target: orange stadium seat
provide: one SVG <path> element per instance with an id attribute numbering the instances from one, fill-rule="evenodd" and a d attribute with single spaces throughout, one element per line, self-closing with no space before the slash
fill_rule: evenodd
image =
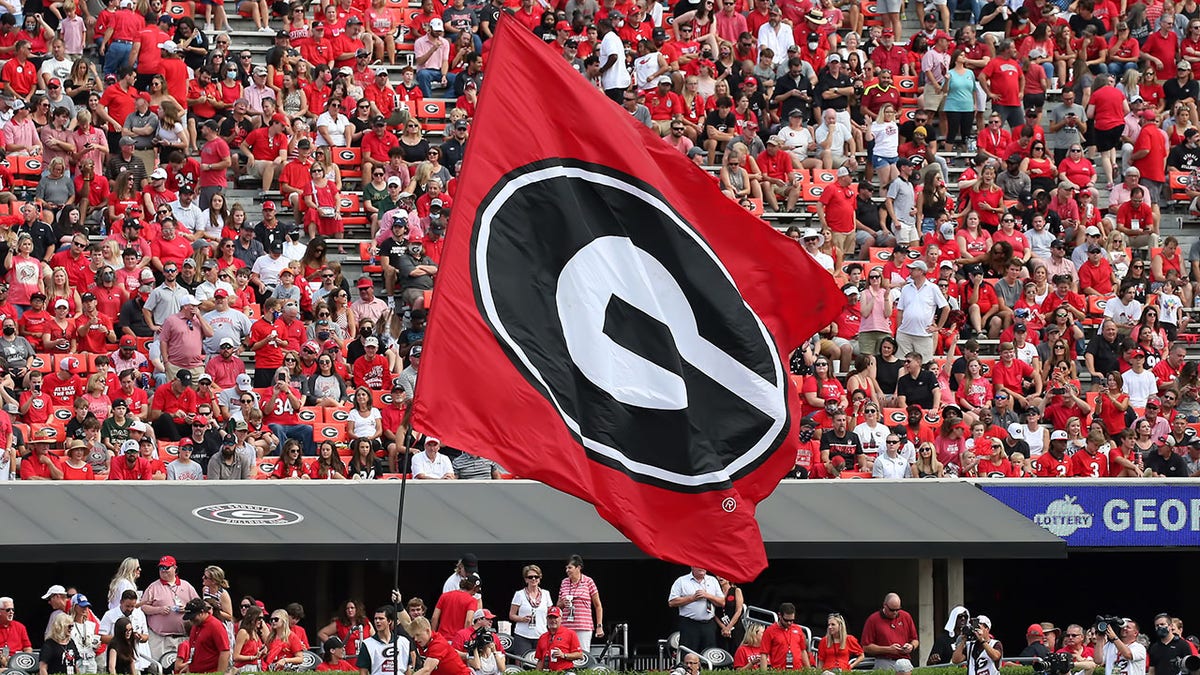
<path id="1" fill-rule="evenodd" d="M 357 147 L 342 147 L 333 152 L 333 162 L 339 169 L 343 179 L 361 179 L 362 175 L 362 158 L 361 149 Z"/>
<path id="2" fill-rule="evenodd" d="M 365 225 L 370 221 L 365 213 L 359 193 L 349 192 L 342 192 L 339 196 L 340 205 L 343 223 L 348 226 L 355 225 Z"/>
<path id="3" fill-rule="evenodd" d="M 321 420 L 323 416 L 320 408 L 316 406 L 307 406 L 300 409 L 297 414 L 301 422 L 310 425 Z"/>
<path id="4" fill-rule="evenodd" d="M 323 407 L 323 422 L 328 423 L 346 423 L 349 418 L 349 406 L 345 407 Z"/>
<path id="5" fill-rule="evenodd" d="M 869 26 L 883 26 L 882 15 L 879 11 L 878 2 L 867 2 L 860 5 L 864 20 L 864 25 Z"/>
<path id="6" fill-rule="evenodd" d="M 164 7 L 165 12 L 174 19 L 176 19 L 193 16 L 193 10 L 192 3 L 188 2 L 170 2 Z"/>
<path id="7" fill-rule="evenodd" d="M 447 125 L 448 121 L 448 113 L 446 105 L 444 101 L 435 99 L 425 99 L 420 102 L 418 111 L 416 115 L 422 124 L 422 128 L 428 133 L 439 133 L 443 131 Z"/>
<path id="8" fill-rule="evenodd" d="M 919 94 L 919 90 L 917 78 L 910 76 L 900 76 L 895 79 L 895 83 L 899 93 L 901 106 L 916 106 Z"/>
<path id="9" fill-rule="evenodd" d="M 46 354 L 35 354 L 30 365 L 31 370 L 48 374 L 54 370 L 54 356 Z"/>
<path id="10" fill-rule="evenodd" d="M 1171 200 L 1178 202 L 1184 202 L 1188 201 L 1188 197 L 1187 193 L 1190 186 L 1192 177 L 1190 172 L 1173 169 L 1169 169 L 1168 181 L 1171 192 Z"/>
<path id="11" fill-rule="evenodd" d="M 313 424 L 314 434 L 314 442 L 318 443 L 325 440 L 332 440 L 336 442 L 349 440 L 346 423 L 332 422 L 323 422 Z"/>

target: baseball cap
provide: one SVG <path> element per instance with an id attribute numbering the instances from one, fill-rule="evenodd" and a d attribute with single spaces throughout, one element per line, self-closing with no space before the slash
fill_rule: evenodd
<path id="1" fill-rule="evenodd" d="M 208 610 L 208 605 L 203 599 L 197 598 L 193 598 L 188 601 L 184 608 L 183 615 L 183 620 L 190 621 L 197 614 L 204 612 Z"/>
<path id="2" fill-rule="evenodd" d="M 159 167 L 150 174 L 150 179 L 155 180 L 165 179 L 168 177 L 166 171 L 161 167 Z"/>
<path id="3" fill-rule="evenodd" d="M 86 596 L 82 594 L 77 593 L 72 597 L 71 602 L 73 606 L 82 607 L 86 608 L 91 606 L 91 604 Z"/>
<path id="4" fill-rule="evenodd" d="M 50 599 L 49 598 L 54 595 L 66 595 L 66 589 L 61 585 L 56 584 L 49 587 L 47 591 L 40 598 L 44 600 Z"/>
<path id="5" fill-rule="evenodd" d="M 119 347 L 123 348 L 127 347 L 130 348 L 136 348 L 136 340 L 132 336 L 126 335 L 121 338 L 119 342 Z"/>
<path id="6" fill-rule="evenodd" d="M 366 338 L 363 342 L 363 347 L 379 347 L 379 340 L 375 336 L 371 336 Z"/>
<path id="7" fill-rule="evenodd" d="M 342 640 L 335 636 L 332 636 L 323 643 L 323 649 L 325 653 L 328 653 L 335 649 L 343 648 L 344 646 Z"/>
<path id="8" fill-rule="evenodd" d="M 374 285 L 371 279 L 364 277 L 359 279 L 355 286 L 358 288 L 372 288 Z"/>
<path id="9" fill-rule="evenodd" d="M 176 559 L 173 556 L 167 555 L 160 558 L 158 565 L 160 567 L 173 567 L 177 565 Z"/>
<path id="10" fill-rule="evenodd" d="M 915 260 L 907 263 L 907 268 L 912 269 L 916 269 L 924 272 L 928 272 L 928 266 L 924 261 L 920 260 Z"/>
<path id="11" fill-rule="evenodd" d="M 989 617 L 981 614 L 976 617 L 977 621 L 982 625 L 986 625 L 989 629 L 992 627 L 992 623 Z"/>
<path id="12" fill-rule="evenodd" d="M 444 25 L 442 19 L 435 18 L 430 21 L 429 30 L 432 32 L 436 31 L 439 32 L 444 30 Z"/>
<path id="13" fill-rule="evenodd" d="M 837 169 L 837 177 L 845 177 L 851 175 L 849 169 L 844 166 Z"/>
<path id="14" fill-rule="evenodd" d="M 218 345 L 222 348 L 228 346 L 233 347 L 237 347 L 237 341 L 231 337 L 222 337 Z"/>
<path id="15" fill-rule="evenodd" d="M 473 620 L 487 619 L 491 619 L 496 618 L 494 614 L 485 608 L 476 610 L 473 615 Z"/>
<path id="16" fill-rule="evenodd" d="M 561 609 L 556 606 L 550 608 L 547 612 L 547 616 L 552 616 L 556 617 L 561 618 L 562 614 Z"/>
<path id="17" fill-rule="evenodd" d="M 1050 439 L 1051 441 L 1064 440 L 1062 441 L 1068 440 L 1069 437 L 1066 431 L 1062 430 L 1056 430 L 1052 432 Z"/>
<path id="18" fill-rule="evenodd" d="M 191 384 L 192 380 L 192 373 L 186 369 L 182 369 L 177 372 L 176 377 L 182 384 L 186 386 Z"/>
<path id="19" fill-rule="evenodd" d="M 237 390 L 249 390 L 252 386 L 252 378 L 247 374 L 243 373 L 238 375 L 235 381 Z"/>

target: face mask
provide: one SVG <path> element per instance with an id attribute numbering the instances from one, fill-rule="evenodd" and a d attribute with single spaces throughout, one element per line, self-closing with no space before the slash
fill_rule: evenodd
<path id="1" fill-rule="evenodd" d="M 273 314 L 273 319 L 277 319 L 276 320 L 280 317 L 282 313 L 279 311 L 274 311 Z"/>
<path id="2" fill-rule="evenodd" d="M 811 50 L 815 50 L 818 46 L 818 42 L 816 41 L 810 41 L 806 44 L 808 44 L 808 48 Z"/>
<path id="3" fill-rule="evenodd" d="M 5 326 L 3 329 L 3 333 L 6 337 L 10 337 L 14 335 L 16 331 L 14 326 Z"/>
<path id="4" fill-rule="evenodd" d="M 1156 632 L 1159 638 L 1167 638 L 1170 634 L 1170 628 L 1167 626 L 1160 626 L 1156 628 Z"/>

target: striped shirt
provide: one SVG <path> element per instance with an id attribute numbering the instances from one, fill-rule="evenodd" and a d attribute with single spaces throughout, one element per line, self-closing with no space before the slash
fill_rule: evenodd
<path id="1" fill-rule="evenodd" d="M 592 607 L 592 596 L 598 594 L 597 586 L 591 577 L 581 574 L 579 582 L 574 582 L 568 577 L 563 579 L 560 585 L 559 597 L 567 601 L 568 607 L 563 610 L 563 627 L 570 630 L 579 631 L 592 631 L 594 627 Z"/>

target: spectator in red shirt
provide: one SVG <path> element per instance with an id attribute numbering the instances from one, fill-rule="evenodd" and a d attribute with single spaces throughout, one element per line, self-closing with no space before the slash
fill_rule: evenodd
<path id="1" fill-rule="evenodd" d="M 999 344 L 1000 360 L 992 366 L 991 374 L 995 393 L 1005 391 L 1012 395 L 1021 408 L 1039 405 L 1042 386 L 1041 374 L 1028 363 L 1015 358 L 1015 346 L 1011 341 Z M 1024 383 L 1027 379 L 1033 382 L 1029 388 Z"/>
<path id="2" fill-rule="evenodd" d="M 126 442 L 123 446 L 122 457 L 111 460 L 108 480 L 126 480 L 149 481 L 155 479 L 150 461 L 140 456 L 137 442 Z"/>
<path id="3" fill-rule="evenodd" d="M 267 191 L 271 190 L 275 176 L 280 173 L 287 159 L 288 139 L 284 132 L 287 125 L 287 117 L 277 112 L 266 127 L 261 127 L 249 133 L 243 141 L 240 148 L 244 156 L 252 158 L 247 167 L 249 175 L 262 178 L 262 190 Z"/>
<path id="4" fill-rule="evenodd" d="M 62 480 L 64 475 L 62 469 L 61 460 L 50 453 L 50 447 L 55 441 L 56 432 L 52 429 L 42 428 L 35 432 L 31 438 L 26 441 L 32 453 L 21 462 L 20 475 L 21 480 Z"/>
<path id="5" fill-rule="evenodd" d="M 767 661 L 767 668 L 776 670 L 810 668 L 809 652 L 803 628 L 795 622 L 796 609 L 794 604 L 785 602 L 780 605 L 777 622 L 771 624 L 764 629 L 760 649 Z"/>
<path id="6" fill-rule="evenodd" d="M 194 418 L 197 403 L 195 390 L 191 387 L 193 374 L 187 369 L 180 369 L 172 381 L 159 387 L 155 392 L 149 418 L 159 438 L 169 440 L 177 440 L 191 433 L 191 423 Z"/>
<path id="7" fill-rule="evenodd" d="M 1024 124 L 1024 111 L 1021 96 L 1024 89 L 1024 74 L 1020 65 L 1014 58 L 1016 51 L 1013 42 L 1006 40 L 999 44 L 996 55 L 979 74 L 980 85 L 993 103 L 993 108 L 1007 124 L 1011 130 Z"/>
<path id="8" fill-rule="evenodd" d="M 792 163 L 791 153 L 780 150 L 783 144 L 777 135 L 767 138 L 765 150 L 757 156 L 757 162 L 763 174 L 764 191 L 763 196 L 772 211 L 779 211 L 778 198 L 786 198 L 786 212 L 792 211 L 800 195 L 800 183 Z"/>
<path id="9" fill-rule="evenodd" d="M 373 168 L 377 166 L 382 167 L 388 164 L 390 150 L 399 147 L 399 141 L 393 132 L 387 129 L 386 118 L 379 114 L 371 119 L 371 131 L 362 135 L 361 144 L 363 160 L 362 169 L 362 176 L 371 176 Z"/>
<path id="10" fill-rule="evenodd" d="M 1108 477 L 1109 473 L 1108 459 L 1106 454 L 1100 451 L 1100 447 L 1108 445 L 1107 437 L 1104 432 L 1094 428 L 1087 436 L 1085 447 L 1081 450 L 1077 451 L 1071 456 L 1068 467 L 1068 475 L 1092 478 Z"/>
<path id="11" fill-rule="evenodd" d="M 1115 275 L 1112 267 L 1108 260 L 1103 257 L 1103 250 L 1096 244 L 1087 249 L 1087 262 L 1080 267 L 1077 271 L 1079 279 L 1079 287 L 1085 295 L 1092 295 L 1107 296 L 1113 293 Z"/>
<path id="12" fill-rule="evenodd" d="M 442 634 L 433 632 L 429 621 L 419 616 L 410 623 L 409 630 L 413 638 L 415 651 L 423 660 L 422 667 L 414 671 L 413 675 L 469 675 L 470 671 L 461 657 Z M 574 665 L 568 660 L 568 667 Z M 573 631 L 564 631 L 573 635 Z"/>
<path id="13" fill-rule="evenodd" d="M 900 597 L 895 593 L 890 593 L 885 596 L 882 608 L 877 612 L 871 614 L 865 623 L 860 642 L 866 655 L 874 658 L 877 669 L 900 672 L 911 672 L 913 667 L 911 656 L 919 645 L 915 623 L 910 614 L 902 609 Z"/>
<path id="14" fill-rule="evenodd" d="M 561 628 L 562 614 L 560 607 L 551 607 L 547 612 L 546 620 L 547 631 L 540 636 L 538 640 L 535 659 L 540 669 L 552 671 L 560 671 L 571 670 L 574 666 L 574 661 L 583 657 L 584 653 L 580 646 L 577 634 L 573 631 Z"/>
<path id="15" fill-rule="evenodd" d="M 316 667 L 316 672 L 326 672 L 330 671 L 358 673 L 358 667 L 345 659 L 346 650 L 342 640 L 335 636 L 326 640 L 323 645 L 323 662 Z"/>
<path id="16" fill-rule="evenodd" d="M 212 608 L 204 599 L 194 598 L 185 604 L 183 618 L 186 624 L 190 624 L 189 642 L 191 650 L 191 658 L 187 664 L 189 672 L 204 673 L 222 673 L 227 670 L 230 659 L 230 646 L 227 632 L 221 621 L 214 617 Z"/>
<path id="17" fill-rule="evenodd" d="M 0 648 L 6 648 L 9 655 L 17 653 L 32 653 L 32 648 L 25 625 L 14 619 L 14 605 L 11 598 L 4 598 L 0 603 Z M 8 667 L 7 659 L 0 660 L 0 667 Z"/>

